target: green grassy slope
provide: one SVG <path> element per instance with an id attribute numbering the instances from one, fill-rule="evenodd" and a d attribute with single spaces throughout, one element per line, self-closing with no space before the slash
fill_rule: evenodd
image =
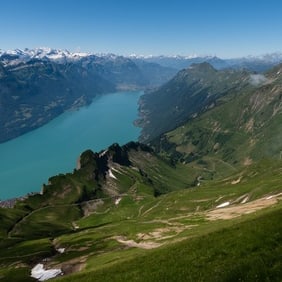
<path id="1" fill-rule="evenodd" d="M 281 94 L 282 88 L 280 70 L 281 66 L 266 75 L 267 82 L 251 90 L 241 92 L 240 95 L 230 96 L 224 101 L 219 100 L 219 105 L 209 110 L 198 117 L 190 120 L 174 130 L 166 133 L 150 143 L 161 153 L 168 154 L 174 158 L 193 165 L 202 167 L 210 172 L 210 178 L 215 175 L 220 176 L 234 173 L 238 167 L 246 166 L 263 158 L 268 158 L 281 159 L 282 155 L 282 146 L 281 142 L 282 134 L 281 128 L 282 116 L 282 98 Z"/>
<path id="2" fill-rule="evenodd" d="M 247 168 L 232 177 L 217 182 L 205 183 L 196 188 L 173 192 L 149 201 L 137 203 L 126 198 L 121 200 L 120 205 L 103 211 L 103 218 L 111 219 L 104 226 L 96 225 L 96 220 L 100 218 L 101 214 L 93 214 L 77 223 L 85 228 L 76 235 L 59 237 L 57 243 L 72 250 L 71 254 L 65 254 L 66 258 L 70 255 L 75 253 L 82 258 L 89 255 L 83 272 L 61 278 L 64 281 L 102 281 L 102 279 L 117 281 L 128 280 L 143 281 L 214 281 L 215 276 L 217 281 L 237 281 L 241 277 L 248 281 L 253 281 L 256 274 L 259 280 L 263 279 L 271 281 L 279 281 L 281 273 L 279 272 L 281 261 L 279 254 L 281 246 L 281 203 L 275 206 L 266 204 L 265 209 L 257 202 L 258 209 L 247 215 L 251 210 L 248 205 L 282 192 L 281 187 L 282 174 L 280 162 L 274 163 L 263 162 L 259 165 Z M 208 219 L 218 205 L 230 200 L 232 207 L 246 207 L 246 211 L 236 215 L 236 209 L 230 212 L 235 216 L 227 220 L 218 219 L 211 222 Z M 145 250 L 139 247 L 128 249 L 127 245 L 117 244 L 116 236 L 122 236 L 124 241 L 132 240 L 140 244 L 163 244 L 159 250 Z M 220 209 L 223 218 L 226 214 L 225 209 Z M 265 260 L 258 259 L 259 255 L 266 256 Z M 81 252 L 81 245 L 89 247 Z M 236 184 L 232 184 L 240 177 L 241 181 Z M 247 197 L 247 203 L 241 203 Z M 95 229 L 90 228 L 91 224 Z"/>
<path id="3" fill-rule="evenodd" d="M 122 221 L 132 216 L 136 216 L 142 204 L 150 205 L 150 203 L 155 201 L 155 197 L 169 191 L 186 188 L 193 182 L 193 175 L 187 178 L 183 173 L 187 169 L 181 165 L 175 167 L 158 157 L 148 147 L 135 143 L 130 143 L 124 147 L 114 144 L 104 152 L 96 153 L 89 151 L 84 152 L 80 158 L 80 168 L 72 173 L 51 177 L 48 184 L 43 189 L 42 194 L 37 194 L 17 203 L 13 209 L 0 209 L 1 220 L 0 229 L 1 234 L 0 251 L 0 277 L 9 277 L 14 281 L 28 281 L 26 268 L 30 270 L 32 265 L 56 254 L 56 238 L 62 234 L 71 234 L 68 236 L 80 237 L 75 229 L 83 230 Z M 118 210 L 115 201 L 122 198 Z M 102 243 L 101 249 L 106 248 L 107 244 Z M 118 243 L 113 244 L 119 248 Z M 18 266 L 23 270 L 19 271 Z M 75 257 L 80 256 L 75 253 Z"/>
<path id="4" fill-rule="evenodd" d="M 246 277 L 245 281 L 253 281 L 257 274 L 257 281 L 280 281 L 281 252 L 281 189 L 282 173 L 280 161 L 264 161 L 238 171 L 232 176 L 216 181 L 200 180 L 200 185 L 193 188 L 185 189 L 185 180 L 184 166 L 171 168 L 171 180 L 164 178 L 170 187 L 177 176 L 182 176 L 182 184 L 175 182 L 175 191 L 155 197 L 149 178 L 159 184 L 158 173 L 166 171 L 170 166 L 154 157 L 148 152 L 143 155 L 140 150 L 130 152 L 131 167 L 122 166 L 111 163 L 111 169 L 116 178 L 108 178 L 107 185 L 117 188 L 128 185 L 129 189 L 115 196 L 86 201 L 80 204 L 85 215 L 72 219 L 70 228 L 63 231 L 51 234 L 56 222 L 62 225 L 66 223 L 70 214 L 60 214 L 59 209 L 64 207 L 59 205 L 49 208 L 43 208 L 33 213 L 24 225 L 16 225 L 21 231 L 21 238 L 14 232 L 1 242 L 0 274 L 7 279 L 15 281 L 32 281 L 28 276 L 32 267 L 42 261 L 47 268 L 62 268 L 66 276 L 56 279 L 66 281 L 124 281 L 128 280 L 139 281 L 212 281 L 233 281 Z M 137 163 L 144 165 L 143 176 L 136 170 Z M 65 252 L 61 254 L 55 251 L 59 248 L 65 248 Z M 229 206 L 222 208 L 217 207 L 229 201 Z M 32 239 L 34 231 L 41 239 Z M 70 204 L 65 207 L 72 208 L 74 204 Z M 56 215 L 55 219 L 50 218 L 51 214 Z M 49 217 L 50 225 L 45 222 Z M 143 177 L 148 172 L 147 178 Z"/>
<path id="5" fill-rule="evenodd" d="M 140 255 L 135 258 L 130 258 L 126 261 L 118 262 L 114 265 L 106 266 L 100 270 L 87 272 L 64 278 L 58 279 L 58 281 L 151 281 L 281 281 L 282 275 L 282 235 L 281 237 L 282 223 L 281 208 L 244 222 L 237 222 L 232 226 L 190 239 Z"/>

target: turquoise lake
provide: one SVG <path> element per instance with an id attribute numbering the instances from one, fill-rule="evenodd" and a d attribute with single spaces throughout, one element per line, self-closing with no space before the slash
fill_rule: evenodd
<path id="1" fill-rule="evenodd" d="M 24 195 L 31 192 L 40 192 L 43 183 L 47 183 L 49 177 L 61 173 L 72 172 L 76 165 L 77 160 L 79 156 L 84 150 L 89 149 L 95 151 L 99 151 L 116 142 L 122 145 L 132 140 L 137 140 L 140 133 L 140 128 L 134 127 L 133 122 L 138 116 L 138 101 L 143 92 L 118 92 L 117 93 L 109 94 L 95 98 L 91 105 L 80 108 L 79 110 L 66 112 L 45 125 L 35 130 L 10 141 L 0 144 L 0 155 L 1 159 L 0 166 L 0 200 L 3 200 Z"/>

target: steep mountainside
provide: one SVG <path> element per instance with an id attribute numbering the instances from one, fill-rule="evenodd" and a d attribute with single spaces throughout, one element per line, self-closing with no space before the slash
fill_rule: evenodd
<path id="1" fill-rule="evenodd" d="M 263 158 L 281 159 L 282 155 L 282 132 L 281 128 L 282 116 L 282 64 L 267 72 L 263 77 L 260 75 L 252 75 L 251 78 L 252 87 L 246 86 L 239 92 L 235 92 L 236 95 L 230 95 L 223 101 L 199 116 L 189 120 L 181 126 L 174 130 L 163 135 L 152 142 L 156 149 L 164 154 L 168 153 L 176 159 L 180 159 L 185 162 L 192 162 L 209 170 L 211 175 L 225 171 L 225 173 L 232 173 L 237 167 L 249 165 Z"/>
<path id="2" fill-rule="evenodd" d="M 38 49 L 36 50 L 18 50 L 11 52 L 0 52 L 0 142 L 6 141 L 40 126 L 46 123 L 69 108 L 76 107 L 90 103 L 95 95 L 107 93 L 119 90 L 126 90 L 143 89 L 147 87 L 155 87 L 168 80 L 175 71 L 155 64 L 144 63 L 141 68 L 128 58 L 112 55 L 107 55 L 99 56 L 88 54 L 72 54 L 66 51 Z"/>
<path id="3" fill-rule="evenodd" d="M 61 65 L 48 61 L 42 61 L 35 60 L 20 64 L 12 68 L 6 68 L 4 73 L 0 76 L 0 142 L 8 140 L 42 125 L 49 121 L 71 107 L 77 107 L 89 103 L 96 95 L 115 91 L 115 85 L 106 80 L 94 72 L 89 72 L 85 73 L 82 68 L 78 68 L 71 64 Z"/>
<path id="4" fill-rule="evenodd" d="M 250 76 L 249 72 L 243 71 L 228 70 L 220 71 L 216 70 L 209 63 L 202 63 L 200 64 L 191 66 L 187 69 L 180 71 L 174 78 L 154 92 L 150 92 L 141 97 L 140 102 L 140 113 L 141 117 L 138 123 L 142 128 L 142 135 L 141 140 L 147 142 L 161 134 L 178 126 L 188 120 L 194 118 L 203 112 L 215 106 L 227 96 L 239 94 L 243 88 L 246 89 L 251 86 L 249 82 Z"/>

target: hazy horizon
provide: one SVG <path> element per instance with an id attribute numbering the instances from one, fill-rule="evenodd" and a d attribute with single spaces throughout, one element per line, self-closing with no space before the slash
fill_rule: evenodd
<path id="1" fill-rule="evenodd" d="M 2 1 L 1 8 L 3 12 L 0 19 L 0 29 L 2 37 L 0 49 L 9 50 L 29 48 L 31 49 L 43 46 L 59 49 L 66 49 L 72 52 L 111 53 L 127 56 L 131 54 L 144 55 L 182 55 L 187 56 L 195 54 L 201 56 L 208 55 L 223 58 L 232 58 L 245 57 L 250 55 L 257 56 L 282 50 L 282 40 L 280 32 L 282 25 L 282 2 L 276 0 L 262 1 L 248 0 L 228 1 L 218 0 L 210 1 L 206 0 L 188 1 L 180 0 L 172 1 L 136 1 L 122 0 L 118 1 L 110 0 L 79 0 L 41 1 L 31 0 L 27 1 L 16 0 L 12 1 Z"/>
<path id="2" fill-rule="evenodd" d="M 130 54 L 123 54 L 111 52 L 86 52 L 83 50 L 73 50 L 65 48 L 53 48 L 49 46 L 41 46 L 37 47 L 29 47 L 10 49 L 5 49 L 0 48 L 0 51 L 5 52 L 12 52 L 18 50 L 23 50 L 21 51 L 29 50 L 44 49 L 48 49 L 62 51 L 67 51 L 71 53 L 75 53 L 99 55 L 113 55 L 127 57 L 137 57 L 144 58 L 165 57 L 183 57 L 187 58 L 208 57 L 217 57 L 223 59 L 235 59 L 253 57 L 259 57 L 261 56 L 277 54 L 282 55 L 282 51 L 278 50 L 273 52 L 267 52 L 259 54 L 253 55 L 255 54 L 249 54 L 241 56 L 233 57 L 225 57 L 219 56 L 215 54 L 195 54 L 197 53 L 191 54 L 145 54 L 147 55 L 141 54 L 132 53 Z"/>

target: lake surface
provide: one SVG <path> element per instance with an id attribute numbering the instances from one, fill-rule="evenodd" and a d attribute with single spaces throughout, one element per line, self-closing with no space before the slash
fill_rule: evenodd
<path id="1" fill-rule="evenodd" d="M 99 151 L 116 142 L 122 145 L 132 140 L 137 140 L 141 130 L 133 125 L 134 120 L 138 117 L 138 99 L 144 93 L 140 92 L 116 92 L 118 93 L 109 94 L 96 98 L 91 105 L 83 107 L 76 111 L 67 112 L 56 118 L 42 127 L 10 141 L 0 144 L 0 200 L 3 200 L 24 195 L 30 192 L 40 192 L 43 183 L 48 183 L 48 178 L 60 173 L 72 172 L 76 165 L 77 160 L 79 156 L 84 150 L 89 149 L 95 151 Z"/>

